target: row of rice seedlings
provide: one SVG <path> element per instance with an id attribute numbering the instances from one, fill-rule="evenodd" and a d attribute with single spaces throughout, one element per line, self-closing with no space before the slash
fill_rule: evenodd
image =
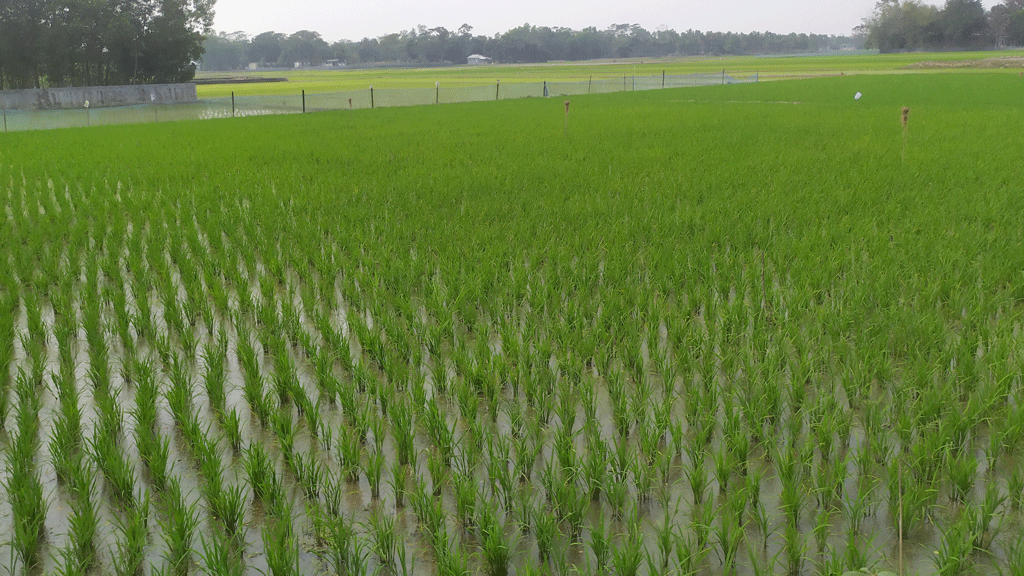
<path id="1" fill-rule="evenodd" d="M 235 407 L 228 408 L 227 404 L 226 371 L 225 365 L 228 347 L 228 341 L 226 333 L 222 330 L 217 333 L 216 340 L 209 340 L 203 344 L 203 351 L 202 356 L 205 367 L 203 378 L 204 387 L 210 407 L 224 431 L 234 451 L 239 452 L 242 448 L 241 416 Z"/>
<path id="2" fill-rule="evenodd" d="M 181 488 L 181 482 L 178 476 L 170 475 L 167 484 L 167 488 L 161 497 L 163 513 L 158 522 L 166 549 L 163 556 L 166 568 L 173 576 L 188 574 L 191 564 L 193 542 L 199 523 L 196 504 L 188 502 Z"/>
<path id="3" fill-rule="evenodd" d="M 51 381 L 59 410 L 50 435 L 49 451 L 59 483 L 66 487 L 71 501 L 71 513 L 68 519 L 67 545 L 59 552 L 60 560 L 59 571 L 65 574 L 84 574 L 98 565 L 97 543 L 100 519 L 96 496 L 94 470 L 87 462 L 83 448 L 82 411 L 75 373 L 75 351 L 74 342 L 76 329 L 69 297 L 54 299 L 55 322 L 54 331 L 58 347 L 59 369 L 51 374 Z"/>
<path id="4" fill-rule="evenodd" d="M 11 365 L 14 355 L 14 347 L 16 335 L 16 319 L 18 308 L 18 292 L 14 286 L 7 284 L 2 287 L 0 298 L 0 426 L 5 426 L 9 406 L 7 398 L 11 383 Z"/>
<path id="5" fill-rule="evenodd" d="M 159 392 L 156 369 L 150 361 L 132 359 L 136 376 L 135 403 L 132 414 L 135 424 L 133 431 L 133 439 L 139 453 L 141 461 L 156 492 L 162 492 L 167 489 L 171 474 L 170 453 L 170 440 L 161 433 L 157 423 Z"/>
<path id="6" fill-rule="evenodd" d="M 35 463 L 36 452 L 39 446 L 39 416 L 42 406 L 39 390 L 33 386 L 29 377 L 23 370 L 19 369 L 15 379 L 14 393 L 16 398 L 15 429 L 6 448 L 7 477 L 4 484 L 13 517 L 11 543 L 12 554 L 24 569 L 33 569 L 41 562 L 40 554 L 46 535 L 45 520 L 48 506 L 39 471 Z"/>
<path id="7" fill-rule="evenodd" d="M 716 475 L 720 486 L 731 481 L 735 483 L 736 477 L 725 473 L 729 468 L 728 463 L 741 461 L 735 454 L 740 450 L 739 443 L 733 440 L 738 437 L 733 432 L 725 433 L 723 425 L 723 437 L 728 439 L 729 448 L 713 448 L 708 452 L 709 459 L 713 461 L 716 456 L 722 461 L 723 465 L 717 467 L 720 473 Z M 803 431 L 806 423 L 807 429 L 812 430 L 808 420 L 805 420 L 806 414 L 801 408 L 802 404 L 806 402 L 799 397 L 802 388 L 794 388 L 790 398 L 788 399 L 791 406 L 800 417 L 791 416 L 787 423 L 791 427 L 788 436 L 791 441 L 796 442 L 798 438 L 804 438 Z M 637 342 L 630 341 L 623 344 L 623 347 L 628 349 L 627 355 L 633 359 L 624 363 L 626 366 L 631 378 L 635 382 L 642 382 L 644 376 L 640 369 L 643 363 L 635 360 L 638 356 L 637 351 Z M 621 436 L 629 436 L 638 438 L 638 444 L 642 444 L 643 440 L 639 438 L 645 435 L 649 437 L 654 435 L 641 431 L 649 428 L 640 424 L 641 417 L 637 416 L 635 422 L 630 420 L 634 417 L 627 411 L 619 411 L 626 416 L 620 420 L 629 424 L 618 429 L 628 431 Z M 477 310 L 466 308 L 464 310 L 465 302 L 473 300 L 471 298 L 459 298 L 451 300 L 454 302 L 453 307 L 459 309 L 458 316 L 460 316 L 464 325 L 471 326 L 477 324 L 472 319 L 473 315 L 479 314 Z M 728 334 L 737 332 L 735 326 L 741 325 L 742 315 L 735 311 L 741 309 L 741 307 L 730 307 L 728 315 L 724 316 L 721 322 L 724 327 L 723 332 Z M 473 362 L 465 362 L 461 360 L 455 360 L 456 370 L 462 377 L 467 377 L 470 379 L 478 378 L 479 374 L 474 374 L 480 365 Z M 558 403 L 551 401 L 559 395 L 551 396 L 543 393 L 539 394 L 533 393 L 534 398 L 538 398 L 539 412 L 544 413 L 550 413 L 558 410 L 551 410 Z M 477 412 L 473 407 L 473 402 L 472 395 L 462 395 L 459 400 L 460 412 L 464 410 L 465 415 L 472 414 L 474 421 Z M 538 309 L 542 306 L 546 307 L 559 301 L 554 297 L 558 290 L 549 289 L 544 291 L 543 295 L 537 301 Z M 281 254 L 273 254 L 267 256 L 271 260 L 285 261 L 278 264 L 269 264 L 269 268 L 279 268 L 287 262 L 288 256 Z M 644 406 L 645 404 L 630 399 L 629 395 L 621 395 L 620 402 L 625 406 L 629 406 L 631 403 L 636 406 Z M 714 426 L 706 425 L 702 426 L 703 434 L 712 434 L 704 437 L 709 438 L 709 444 L 716 433 Z M 715 417 L 721 409 L 720 404 L 717 400 L 714 403 L 708 402 L 708 406 L 713 405 L 713 410 L 711 418 L 713 423 Z M 816 479 L 818 475 L 814 473 L 806 471 L 800 475 L 804 478 L 804 484 L 811 479 Z M 630 326 L 637 323 L 632 320 L 627 321 L 615 321 L 610 323 L 615 326 Z M 631 462 L 630 466 L 619 466 L 619 470 L 626 470 L 639 466 L 635 463 L 641 460 L 641 458 L 633 458 Z M 564 468 L 566 464 L 572 464 L 572 457 L 560 457 L 560 465 Z M 469 289 L 471 294 L 486 294 L 485 289 L 473 287 Z M 625 454 L 633 450 L 634 446 L 622 443 L 623 448 L 621 453 Z M 373 286 L 378 285 L 372 276 L 368 278 L 369 282 L 361 283 L 367 286 Z M 564 442 L 564 438 L 569 437 L 571 432 L 562 432 L 563 443 L 561 453 L 565 455 Z M 382 359 L 387 362 L 388 355 L 381 356 L 380 352 L 374 352 L 378 359 Z M 826 452 L 820 448 L 824 445 L 824 441 L 818 441 L 815 450 Z M 729 338 L 724 337 L 718 341 L 723 344 L 729 343 Z M 556 286 L 564 282 L 560 277 L 557 282 L 549 283 Z M 717 392 L 714 394 L 721 395 L 723 404 L 726 393 L 721 393 Z M 371 358 L 371 362 L 379 369 L 377 365 L 377 359 Z M 461 392 L 467 388 L 463 386 L 457 386 L 458 391 Z M 911 444 L 911 442 L 900 442 L 903 447 Z M 645 453 L 650 453 L 651 449 L 644 449 L 639 451 Z M 357 429 L 363 426 L 362 422 L 354 425 Z M 824 506 L 824 502 L 816 502 L 819 508 Z M 705 396 L 710 397 L 711 392 L 702 392 Z M 614 301 L 609 301 L 609 306 L 615 306 Z M 485 398 L 488 391 L 482 388 Z M 546 417 L 542 419 L 546 422 L 551 421 Z M 635 469 L 630 475 L 635 478 Z M 713 329 L 717 329 L 715 327 L 718 322 L 712 324 Z M 373 349 L 376 344 L 372 344 L 368 347 Z M 496 474 L 496 478 L 500 479 L 503 476 Z M 824 434 L 821 434 L 821 440 L 825 439 Z M 500 480 L 496 480 L 497 484 L 501 485 Z M 438 475 L 443 475 L 446 473 L 442 471 Z M 460 424 L 456 423 L 453 428 L 457 427 Z M 460 349 L 466 347 L 460 344 Z M 927 477 L 933 477 L 929 472 Z M 727 345 L 726 350 L 732 349 Z M 704 381 L 711 381 L 710 377 Z M 364 418 L 357 416 L 355 417 L 365 420 Z M 607 358 L 612 356 L 606 353 Z M 642 343 L 639 349 L 643 349 Z M 546 357 L 543 363 L 547 363 Z M 827 483 L 821 482 L 821 486 Z M 722 304 L 715 304 L 716 307 Z M 368 338 L 373 339 L 373 335 Z M 643 354 L 638 354 L 642 358 Z M 528 454 L 528 450 L 523 452 Z M 566 474 L 563 469 L 562 474 Z M 781 422 L 782 418 L 777 419 Z M 751 425 L 750 429 L 755 428 Z M 378 316 L 375 312 L 373 315 Z M 426 420 L 420 419 L 421 422 Z M 648 347 L 650 340 L 648 339 Z M 479 378 L 475 381 L 479 382 Z M 461 398 L 465 398 L 464 402 Z M 359 458 L 355 461 L 359 462 Z M 450 308 L 449 315 L 451 315 Z"/>

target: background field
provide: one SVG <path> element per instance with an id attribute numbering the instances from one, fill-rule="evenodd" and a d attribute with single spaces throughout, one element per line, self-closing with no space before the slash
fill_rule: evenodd
<path id="1" fill-rule="evenodd" d="M 920 53 L 873 55 L 843 55 L 772 57 L 717 57 L 678 59 L 645 59 L 528 65 L 457 66 L 446 68 L 438 68 L 315 71 L 305 70 L 273 72 L 217 73 L 199 73 L 198 78 L 228 76 L 247 77 L 260 76 L 289 78 L 285 83 L 219 85 L 198 85 L 199 98 L 228 97 L 233 90 L 237 96 L 274 94 L 323 93 L 366 89 L 370 85 L 380 88 L 430 88 L 437 82 L 449 85 L 471 86 L 494 83 L 498 78 L 503 82 L 584 81 L 590 78 L 621 78 L 625 76 L 642 76 L 720 73 L 724 70 L 730 75 L 744 78 L 756 75 L 763 79 L 776 79 L 848 74 L 906 73 L 928 71 L 927 63 L 946 64 L 956 63 L 969 71 L 1019 71 L 1024 69 L 1024 54 L 1020 50 L 948 53 Z"/>
<path id="2" fill-rule="evenodd" d="M 581 573 L 836 574 L 868 567 L 914 574 L 1023 573 L 1022 508 L 1024 493 L 1021 302 L 1024 297 L 1024 215 L 1019 209 L 1023 80 L 1017 74 L 863 75 L 578 97 L 523 100 L 7 134 L 0 136 L 0 191 L 5 203 L 0 239 L 0 375 L 3 459 L 0 528 L 15 568 L 37 562 L 44 573 L 141 568 L 144 573 L 371 573 L 379 566 L 397 573 Z"/>

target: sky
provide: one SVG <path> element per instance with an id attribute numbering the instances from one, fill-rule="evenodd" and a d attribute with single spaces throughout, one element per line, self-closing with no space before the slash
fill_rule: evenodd
<path id="1" fill-rule="evenodd" d="M 358 2 L 335 0 L 216 0 L 214 29 L 225 32 L 242 31 L 252 35 L 267 31 L 289 34 L 302 29 L 318 31 L 326 41 L 349 40 L 356 41 L 412 29 L 421 24 L 430 28 L 441 26 L 455 32 L 463 23 L 472 26 L 474 35 L 492 36 L 527 23 L 535 26 L 566 27 L 577 30 L 592 26 L 602 30 L 614 23 L 635 23 L 652 32 L 664 27 L 678 31 L 690 29 L 705 31 L 804 33 L 847 35 L 873 10 L 875 0 L 591 0 L 585 2 L 561 0 L 507 0 L 501 3 L 491 0 L 375 0 Z M 998 0 L 982 0 L 987 10 Z M 940 6 L 944 0 L 926 0 Z"/>

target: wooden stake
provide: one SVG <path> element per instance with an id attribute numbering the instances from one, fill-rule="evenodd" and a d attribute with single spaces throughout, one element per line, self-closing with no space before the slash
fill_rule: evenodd
<path id="1" fill-rule="evenodd" d="M 906 155 L 907 140 L 908 130 L 908 124 L 910 109 L 909 107 L 903 107 L 901 116 L 901 120 L 903 128 L 903 143 L 902 158 L 905 163 Z"/>
<path id="2" fill-rule="evenodd" d="M 568 134 L 567 130 L 569 113 L 570 102 L 571 101 L 567 100 L 564 102 L 565 108 L 565 131 L 564 131 L 566 138 Z"/>

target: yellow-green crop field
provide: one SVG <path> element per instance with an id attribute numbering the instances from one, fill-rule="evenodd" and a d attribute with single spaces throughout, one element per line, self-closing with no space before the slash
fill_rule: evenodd
<path id="1" fill-rule="evenodd" d="M 1024 81 L 1015 73 L 844 76 L 546 99 L 542 98 L 0 134 L 0 542 L 11 574 L 490 574 L 725 575 L 1024 574 L 1024 224 L 1021 163 Z"/>
<path id="2" fill-rule="evenodd" d="M 696 58 L 604 60 L 581 63 L 558 62 L 530 65 L 457 66 L 441 68 L 408 68 L 337 70 L 300 70 L 279 72 L 201 73 L 198 77 L 257 77 L 288 78 L 287 82 L 274 83 L 201 85 L 196 88 L 201 99 L 229 96 L 233 92 L 239 96 L 258 95 L 338 92 L 367 89 L 371 85 L 377 88 L 429 88 L 440 82 L 447 86 L 474 86 L 492 84 L 497 80 L 507 83 L 585 81 L 591 77 L 599 79 L 646 76 L 720 73 L 724 70 L 731 76 L 776 79 L 846 74 L 865 74 L 927 72 L 933 67 L 947 70 L 954 64 L 953 70 L 1018 72 L 1024 69 L 1024 50 L 948 53 L 918 53 L 873 55 L 765 57 L 706 57 Z"/>

